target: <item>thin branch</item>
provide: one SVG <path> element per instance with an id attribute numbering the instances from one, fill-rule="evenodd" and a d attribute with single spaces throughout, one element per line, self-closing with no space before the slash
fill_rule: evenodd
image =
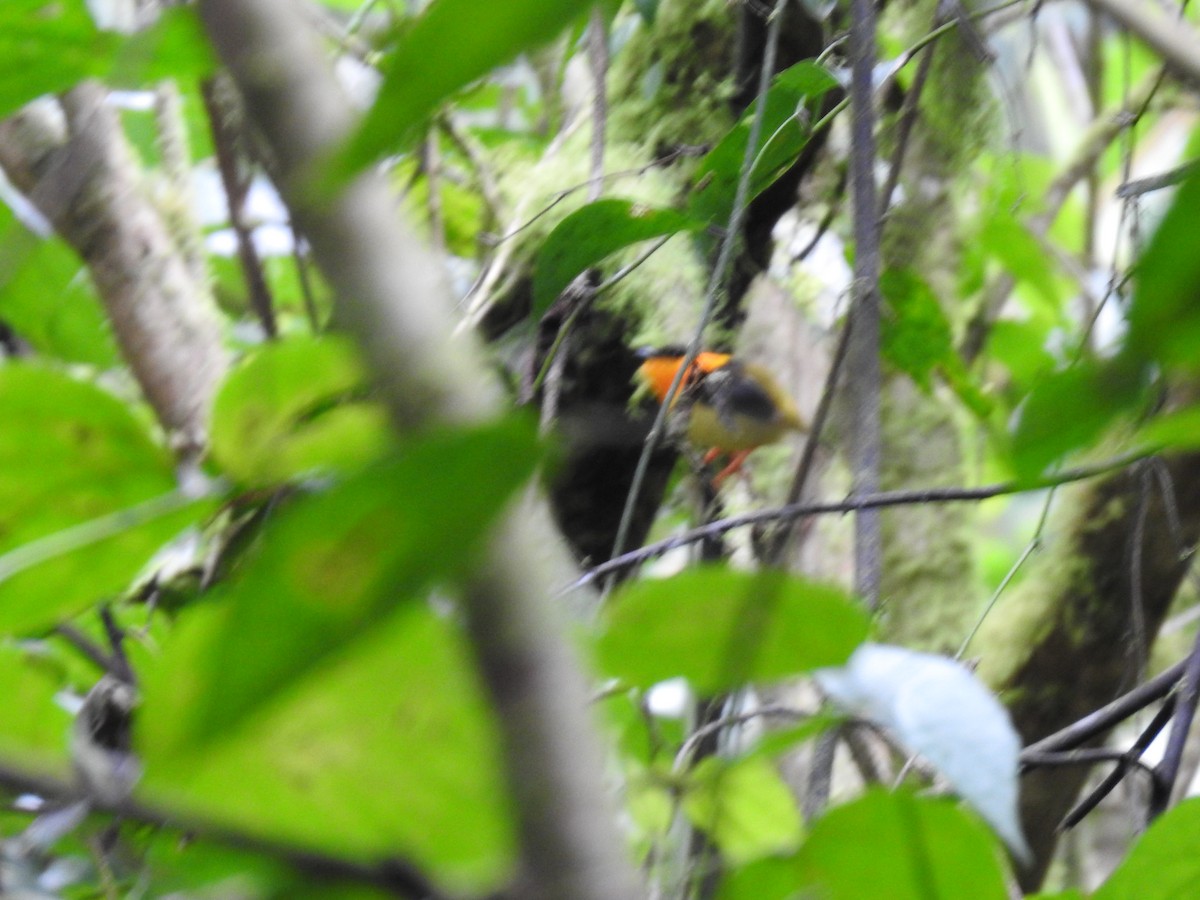
<path id="1" fill-rule="evenodd" d="M 608 39 L 603 6 L 597 3 L 592 9 L 588 29 L 588 54 L 592 70 L 594 92 L 593 96 L 590 171 L 588 201 L 592 202 L 600 198 L 603 181 L 608 109 L 606 82 L 609 65 Z"/>
<path id="2" fill-rule="evenodd" d="M 210 79 L 202 85 L 201 92 L 213 142 L 217 166 L 226 198 L 229 222 L 235 236 L 238 253 L 250 306 L 269 340 L 277 337 L 274 304 L 251 228 L 245 217 L 245 203 L 252 183 L 247 161 L 238 149 L 244 139 L 238 101 L 231 93 L 228 84 L 215 79 Z"/>
<path id="3" fill-rule="evenodd" d="M 0 555 L 0 582 L 33 567 L 123 533 L 131 529 L 181 510 L 200 499 L 197 495 L 180 491 L 172 491 L 129 507 L 106 514 L 30 541 Z M 213 496 L 220 488 L 221 482 L 212 482 L 203 496 Z"/>
<path id="4" fill-rule="evenodd" d="M 63 639 L 97 667 L 107 674 L 116 675 L 118 665 L 115 659 L 111 656 L 93 640 L 82 632 L 75 626 L 69 623 L 60 623 L 54 627 L 54 633 Z"/>
<path id="5" fill-rule="evenodd" d="M 1200 167 L 1200 160 L 1194 160 L 1168 171 L 1157 175 L 1135 180 L 1127 181 L 1117 187 L 1115 194 L 1118 199 L 1126 199 L 1139 196 L 1180 184 Z"/>
<path id="6" fill-rule="evenodd" d="M 1030 540 L 1017 560 L 1010 568 L 992 594 L 971 630 L 963 640 L 954 656 L 954 660 L 961 660 L 974 637 L 985 620 L 1015 576 L 1034 552 L 1041 547 L 1040 538 L 1036 536 Z"/>
<path id="7" fill-rule="evenodd" d="M 1080 765 L 1089 766 L 1101 762 L 1115 762 L 1127 766 L 1131 765 L 1144 771 L 1153 778 L 1155 773 L 1153 768 L 1140 758 L 1130 758 L 1128 751 L 1105 748 L 1080 748 L 1064 751 L 1022 752 L 1020 756 L 1020 763 L 1024 770 L 1042 767 L 1056 767 Z"/>
<path id="8" fill-rule="evenodd" d="M 1179 18 L 1169 18 L 1153 5 L 1133 0 L 1084 0 L 1088 5 L 1110 16 L 1126 29 L 1144 42 L 1171 68 L 1194 85 L 1200 84 L 1200 36 L 1187 21 Z"/>
<path id="9" fill-rule="evenodd" d="M 880 197 L 880 211 L 885 217 L 891 204 L 891 200 L 898 183 L 912 130 L 916 121 L 920 99 L 932 67 L 933 58 L 936 51 L 936 44 L 931 44 L 923 54 L 912 84 L 904 99 L 897 128 L 895 150 L 889 167 L 887 180 Z M 941 19 L 939 12 L 935 18 Z"/>
<path id="10" fill-rule="evenodd" d="M 1194 719 L 1200 695 L 1200 633 L 1198 633 L 1186 663 L 1166 749 L 1158 766 L 1148 812 L 1149 818 L 1153 819 L 1164 812 L 1169 801 L 1182 764 L 1185 745 Z"/>
<path id="11" fill-rule="evenodd" d="M 725 288 L 728 272 L 748 204 L 751 171 L 762 131 L 766 108 L 766 96 L 773 76 L 785 0 L 780 0 L 771 16 L 759 79 L 755 109 L 740 170 L 730 217 L 706 291 L 703 309 L 694 335 L 656 416 L 644 443 L 626 500 L 612 552 L 613 557 L 620 556 L 627 540 L 637 502 L 654 452 L 664 432 L 667 415 L 683 380 L 700 350 L 704 333 L 716 307 L 718 297 Z"/>
<path id="12" fill-rule="evenodd" d="M 891 491 L 850 497 L 842 501 L 811 504 L 793 504 L 719 520 L 615 557 L 590 569 L 564 590 L 577 588 L 621 570 L 639 565 L 673 550 L 738 528 L 771 522 L 791 521 L 803 517 L 913 504 L 979 501 L 1005 495 L 1039 490 L 1099 476 L 1127 466 L 1141 459 L 1141 455 L 1128 455 L 1094 466 L 1065 470 L 1052 477 L 1029 482 L 1005 482 L 977 488 L 935 488 Z"/>
<path id="13" fill-rule="evenodd" d="M 698 745 L 704 740 L 726 728 L 762 718 L 781 718 L 802 721 L 813 716 L 812 712 L 781 705 L 772 705 L 741 713 L 730 714 L 711 721 L 692 732 L 683 743 L 675 756 L 671 771 L 678 773 L 682 771 Z"/>
<path id="14" fill-rule="evenodd" d="M 808 482 L 815 463 L 817 449 L 831 410 L 850 340 L 852 319 L 847 317 L 842 329 L 803 451 L 785 501 L 787 505 L 798 503 Z M 764 558 L 768 565 L 779 565 L 787 552 L 794 530 L 795 518 L 783 522 L 768 539 L 766 552 Z"/>
<path id="15" fill-rule="evenodd" d="M 1096 736 L 1109 731 L 1117 724 L 1171 693 L 1176 687 L 1186 670 L 1187 660 L 1182 660 L 1158 675 L 1070 725 L 1030 745 L 1022 752 L 1035 753 L 1056 751 L 1074 748 Z"/>
<path id="16" fill-rule="evenodd" d="M 431 250 L 441 258 L 446 252 L 446 234 L 441 192 L 442 168 L 438 132 L 437 128 L 431 127 L 427 131 L 420 147 L 420 170 L 424 173 L 427 190 L 426 204 Z"/>
<path id="17" fill-rule="evenodd" d="M 1067 830 L 1074 827 L 1096 807 L 1124 778 L 1135 760 L 1139 759 L 1161 731 L 1172 718 L 1175 705 L 1175 696 L 1170 696 L 1113 770 L 1102 782 L 1085 797 L 1063 818 L 1060 829 Z"/>
<path id="18" fill-rule="evenodd" d="M 851 463 L 855 494 L 871 494 L 879 490 L 882 460 L 880 327 L 879 282 L 881 263 L 879 208 L 875 182 L 876 149 L 873 76 L 876 60 L 874 0 L 850 0 L 851 140 L 849 156 L 849 172 L 855 245 L 852 318 L 853 326 L 846 359 L 852 376 L 848 384 L 851 397 Z M 854 585 L 870 609 L 878 605 L 882 571 L 882 541 L 881 520 L 877 511 L 863 509 L 855 514 Z"/>

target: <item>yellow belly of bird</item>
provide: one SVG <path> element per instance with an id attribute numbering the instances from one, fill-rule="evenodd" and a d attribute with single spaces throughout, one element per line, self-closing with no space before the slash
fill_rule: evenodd
<path id="1" fill-rule="evenodd" d="M 696 446 L 717 448 L 727 451 L 748 450 L 780 440 L 786 431 L 795 426 L 784 420 L 764 420 L 756 417 L 735 413 L 720 417 L 712 407 L 697 405 L 692 408 L 688 425 L 688 440 Z"/>

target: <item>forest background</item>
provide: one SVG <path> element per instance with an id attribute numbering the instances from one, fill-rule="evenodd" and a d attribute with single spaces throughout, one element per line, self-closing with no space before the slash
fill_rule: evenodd
<path id="1" fill-rule="evenodd" d="M 1200 801 L 1188 799 L 1200 760 L 1192 726 L 1200 685 L 1192 556 L 1200 533 L 1200 257 L 1194 246 L 1200 182 L 1193 174 L 1200 37 L 1192 8 L 1114 0 L 1067 3 L 439 0 L 430 3 L 264 0 L 5 0 L 0 9 L 0 706 L 0 890 L 21 897 L 167 896 L 646 897 L 1179 897 L 1200 886 Z M 634 391 L 640 349 L 667 345 L 728 350 L 771 367 L 810 421 L 806 436 L 761 450 L 720 491 L 661 409 Z"/>

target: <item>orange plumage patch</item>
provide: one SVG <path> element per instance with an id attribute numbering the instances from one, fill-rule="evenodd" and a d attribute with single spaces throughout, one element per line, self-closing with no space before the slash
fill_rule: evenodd
<path id="1" fill-rule="evenodd" d="M 640 377 L 661 404 L 665 400 L 670 387 L 683 360 L 683 355 L 663 355 L 650 357 L 643 362 L 638 371 Z M 727 364 L 731 358 L 730 354 L 720 353 L 712 351 L 701 351 L 691 366 L 692 370 L 684 380 L 676 397 L 679 397 L 697 372 L 708 374 Z"/>

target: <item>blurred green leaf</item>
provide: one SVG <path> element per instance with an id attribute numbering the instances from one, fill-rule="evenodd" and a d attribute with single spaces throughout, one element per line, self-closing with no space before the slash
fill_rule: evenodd
<path id="1" fill-rule="evenodd" d="M 236 897 L 240 900 L 266 900 L 293 896 L 298 880 L 307 877 L 300 875 L 283 862 L 246 850 L 239 850 L 208 841 L 181 840 L 178 832 L 159 830 L 150 838 L 144 852 L 144 864 L 147 875 L 161 895 L 192 898 Z"/>
<path id="2" fill-rule="evenodd" d="M 164 448 L 152 441 L 144 424 L 118 399 L 100 388 L 55 370 L 11 362 L 0 368 L 0 417 L 7 425 L 0 433 L 0 633 L 21 633 L 49 626 L 127 588 L 134 577 L 164 543 L 204 514 L 211 501 L 191 501 L 176 494 L 173 461 Z"/>
<path id="3" fill-rule="evenodd" d="M 78 256 L 58 237 L 40 238 L 26 231 L 5 207 L 0 207 L 0 317 L 38 352 L 65 362 L 85 363 L 101 367 L 112 367 L 118 358 L 107 320 Z"/>
<path id="4" fill-rule="evenodd" d="M 910 269 L 890 269 L 884 272 L 880 280 L 881 292 L 887 303 L 888 314 L 882 320 L 882 352 L 889 363 L 907 374 L 926 392 L 933 390 L 933 375 L 937 372 L 976 415 L 985 416 L 992 405 L 972 379 L 955 347 L 951 326 L 937 297 L 924 279 Z"/>
<path id="5" fill-rule="evenodd" d="M 587 205 L 565 217 L 547 237 L 538 254 L 535 264 L 532 312 L 533 319 L 538 321 L 552 303 L 574 278 L 612 253 L 636 243 L 653 238 L 699 228 L 704 224 L 674 210 L 649 208 L 632 201 L 620 199 L 602 199 Z"/>
<path id="6" fill-rule="evenodd" d="M 1191 406 L 1173 411 L 1153 419 L 1141 429 L 1140 434 L 1148 443 L 1157 447 L 1190 450 L 1200 448 L 1200 406 Z"/>
<path id="7" fill-rule="evenodd" d="M 415 138 L 419 127 L 447 97 L 521 53 L 549 41 L 592 6 L 582 0 L 508 0 L 500 4 L 489 0 L 435 0 L 399 35 L 395 49 L 384 64 L 384 81 L 375 102 L 340 160 L 342 173 L 356 171 L 385 153 L 401 149 Z"/>
<path id="8" fill-rule="evenodd" d="M 1184 801 L 1155 821 L 1140 838 L 1118 868 L 1093 896 L 1093 900 L 1175 900 L 1195 896 L 1200 892 L 1200 856 L 1195 852 L 1197 837 L 1200 833 L 1200 798 L 1191 798 Z"/>
<path id="9" fill-rule="evenodd" d="M 1043 311 L 1056 319 L 1062 315 L 1063 293 L 1058 281 L 1056 266 L 1047 250 L 1008 209 L 996 212 L 984 221 L 979 236 L 983 248 L 1001 263 L 1016 282 L 1028 284 L 1042 301 Z"/>
<path id="10" fill-rule="evenodd" d="M 151 88 L 160 80 L 176 79 L 182 82 L 194 82 L 209 76 L 217 69 L 217 61 L 195 8 L 185 6 L 171 6 L 160 10 L 156 20 L 148 27 L 133 34 L 119 46 L 108 80 L 115 86 L 128 89 Z"/>
<path id="11" fill-rule="evenodd" d="M 472 185 L 462 185 L 448 178 L 436 179 L 443 240 L 447 250 L 452 254 L 470 259 L 477 253 L 480 233 L 484 228 L 485 203 L 479 190 Z M 410 186 L 404 196 L 404 207 L 413 221 L 421 225 L 424 233 L 428 233 L 431 207 L 429 201 L 430 180 L 422 175 L 408 182 Z M 408 166 L 397 165 L 394 175 L 398 178 Z M 410 158 L 414 168 L 417 159 Z"/>
<path id="12" fill-rule="evenodd" d="M 368 377 L 353 346 L 346 339 L 298 337 L 261 346 L 228 376 L 215 399 L 211 426 L 212 456 L 227 474 L 249 485 L 273 484 L 313 471 L 352 471 L 379 457 L 394 443 L 385 412 L 379 404 L 365 402 Z"/>
<path id="13" fill-rule="evenodd" d="M 689 784 L 683 796 L 683 807 L 690 821 L 708 835 L 729 862 L 734 865 L 797 849 L 802 838 L 803 828 L 799 811 L 793 796 L 772 762 L 764 758 L 755 757 L 733 762 L 711 756 L 702 760 L 688 775 Z"/>
<path id="14" fill-rule="evenodd" d="M 220 686 L 177 662 L 180 653 L 203 664 L 237 666 L 243 662 L 220 641 L 207 646 L 202 656 L 192 658 L 194 629 L 182 630 L 164 649 L 164 668 L 149 672 L 136 742 L 147 766 L 142 795 L 179 812 L 267 838 L 367 862 L 399 855 L 415 862 L 454 892 L 480 893 L 497 886 L 512 864 L 514 839 L 495 725 L 464 641 L 450 618 L 417 601 L 409 601 L 374 621 L 372 628 L 312 664 L 284 690 L 271 692 L 250 716 L 227 723 L 201 743 L 168 744 L 159 739 L 174 729 L 174 718 L 194 711 L 196 702 L 219 697 Z M 270 655 L 289 623 L 278 621 L 274 628 L 251 636 Z M 202 618 L 220 619 L 220 608 L 197 609 Z"/>
<path id="15" fill-rule="evenodd" d="M 634 686 L 646 687 L 679 675 L 687 678 L 698 692 L 713 692 L 750 681 L 778 679 L 820 667 L 842 664 L 868 633 L 868 616 L 839 588 L 793 578 L 777 572 L 748 573 L 707 566 L 665 579 L 640 581 L 625 588 L 612 599 L 606 611 L 596 649 L 601 670 Z"/>
<path id="16" fill-rule="evenodd" d="M 740 866 L 730 868 L 725 872 L 716 894 L 717 900 L 789 900 L 796 896 L 796 877 L 795 866 L 790 858 L 768 857 Z"/>
<path id="17" fill-rule="evenodd" d="M 44 775 L 65 776 L 70 772 L 70 762 L 67 750 L 72 717 L 54 701 L 54 694 L 62 687 L 60 673 L 32 647 L 28 650 L 8 642 L 0 645 L 0 695 L 3 699 L 4 728 L 0 733 L 0 759 Z"/>
<path id="18" fill-rule="evenodd" d="M 797 158 L 809 141 L 817 101 L 837 85 L 836 79 L 822 67 L 811 61 L 801 61 L 778 75 L 765 97 L 766 108 L 750 181 L 748 201 L 752 199 L 772 184 Z M 724 226 L 729 220 L 757 106 L 752 104 L 744 117 L 698 164 L 686 212 L 700 221 Z"/>
<path id="19" fill-rule="evenodd" d="M 209 619 L 176 648 L 169 663 L 178 683 L 191 686 L 177 696 L 172 715 L 146 730 L 147 740 L 162 754 L 219 739 L 328 656 L 358 639 L 380 619 L 433 580 L 463 576 L 469 569 L 479 540 L 512 492 L 532 471 L 538 456 L 535 437 L 525 421 L 511 420 L 474 429 L 428 436 L 403 446 L 396 459 L 373 466 L 318 494 L 298 498 L 276 513 L 257 550 L 220 595 L 218 616 Z"/>
<path id="20" fill-rule="evenodd" d="M 1049 330 L 1044 324 L 1034 321 L 1021 322 L 1003 319 L 994 323 L 989 331 L 987 345 L 987 354 L 1006 367 L 1017 385 L 1022 388 L 1028 388 L 1039 378 L 1051 373 L 1055 367 L 1054 358 L 1045 347 Z"/>
<path id="21" fill-rule="evenodd" d="M 652 26 L 656 20 L 660 0 L 634 0 L 634 7 L 647 25 Z"/>
<path id="22" fill-rule="evenodd" d="M 1195 299 L 1200 295 L 1200 256 L 1195 251 L 1195 224 L 1200 214 L 1200 176 L 1192 175 L 1180 186 L 1174 201 L 1135 268 L 1135 289 L 1130 311 L 1126 348 L 1139 360 L 1154 360 L 1169 366 L 1183 366 L 1194 372 L 1200 363 L 1200 309 Z"/>
<path id="23" fill-rule="evenodd" d="M 880 278 L 880 287 L 888 312 L 882 319 L 882 353 L 891 364 L 908 375 L 927 392 L 933 388 L 932 375 L 936 368 L 955 352 L 950 324 L 931 288 L 915 273 L 907 269 L 887 269 Z"/>
<path id="24" fill-rule="evenodd" d="M 107 70 L 113 51 L 120 41 L 116 35 L 98 31 L 82 0 L 4 0 L 0 5 L 0 107 L 0 117 L 6 117 L 23 105 L 41 96 L 65 91 L 84 78 L 101 75 Z"/>
<path id="25" fill-rule="evenodd" d="M 886 897 L 890 900 L 1005 900 L 1008 895 L 1000 862 L 1001 850 L 984 825 L 947 800 L 916 797 L 904 792 L 890 793 L 875 788 L 857 800 L 829 811 L 812 827 L 812 832 L 796 857 L 800 891 L 831 900 L 859 900 L 870 897 Z"/>
<path id="26" fill-rule="evenodd" d="M 1142 394 L 1144 377 L 1141 372 L 1132 370 L 1120 360 L 1100 364 L 1086 361 L 1048 376 L 1031 391 L 1020 411 L 1013 440 L 1013 463 L 1019 478 L 1029 480 L 1041 475 L 1048 466 L 1072 452 L 1092 444 L 1119 415 L 1130 408 Z"/>

